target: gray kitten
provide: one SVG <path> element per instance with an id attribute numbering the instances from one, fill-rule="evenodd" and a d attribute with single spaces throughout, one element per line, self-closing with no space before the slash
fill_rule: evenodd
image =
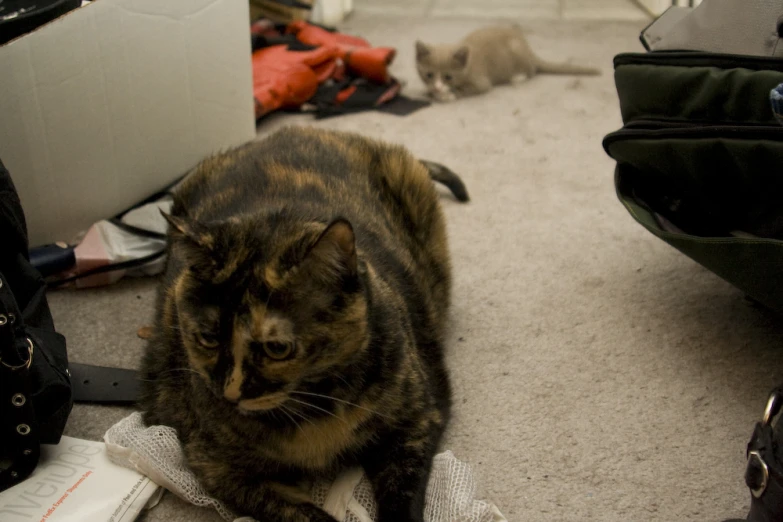
<path id="1" fill-rule="evenodd" d="M 488 91 L 495 85 L 508 83 L 520 76 L 525 76 L 529 79 L 539 73 L 562 74 L 599 75 L 601 70 L 575 65 L 546 62 L 535 55 L 526 40 L 520 27 L 515 26 L 496 26 L 479 29 L 470 34 L 457 44 L 430 45 L 416 41 L 417 69 L 431 96 L 439 101 L 452 101 L 460 97 L 480 94 Z"/>

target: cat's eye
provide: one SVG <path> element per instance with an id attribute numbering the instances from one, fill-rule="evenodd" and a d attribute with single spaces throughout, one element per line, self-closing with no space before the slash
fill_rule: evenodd
<path id="1" fill-rule="evenodd" d="M 453 79 L 452 75 L 448 74 L 444 74 L 443 79 L 445 80 L 443 81 L 449 82 Z"/>
<path id="2" fill-rule="evenodd" d="M 285 343 L 281 342 L 264 342 L 263 346 L 265 353 L 271 358 L 277 360 L 282 360 L 288 358 L 293 353 L 294 347 L 294 343 L 292 342 Z"/>
<path id="3" fill-rule="evenodd" d="M 432 72 L 429 72 L 425 74 L 425 77 L 429 80 L 433 79 L 434 75 Z"/>
<path id="4" fill-rule="evenodd" d="M 197 341 L 202 347 L 211 349 L 217 347 L 219 343 L 216 335 L 210 333 L 204 332 L 198 332 L 197 335 Z"/>

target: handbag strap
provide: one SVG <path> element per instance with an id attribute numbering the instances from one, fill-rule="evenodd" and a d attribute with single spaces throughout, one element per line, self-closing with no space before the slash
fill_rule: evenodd
<path id="1" fill-rule="evenodd" d="M 73 389 L 73 398 L 76 403 L 99 403 L 121 405 L 133 405 L 139 400 L 140 392 L 140 384 L 139 375 L 136 370 L 99 366 L 70 362 L 69 367 Z"/>
<path id="2" fill-rule="evenodd" d="M 751 493 L 751 506 L 747 520 L 755 522 L 774 522 L 783 519 L 783 425 L 779 424 L 778 417 L 783 406 L 783 387 L 778 387 L 771 393 L 761 422 L 757 423 L 750 441 L 747 447 L 747 463 L 745 475 L 745 481 Z"/>
<path id="3" fill-rule="evenodd" d="M 32 400 L 30 368 L 35 351 L 35 343 L 28 337 L 24 336 L 23 320 L 8 283 L 0 272 L 0 420 L 0 439 L 3 443 L 2 458 L 10 460 L 10 466 L 0 470 L 0 492 L 26 479 L 36 467 L 40 454 L 39 431 Z"/>

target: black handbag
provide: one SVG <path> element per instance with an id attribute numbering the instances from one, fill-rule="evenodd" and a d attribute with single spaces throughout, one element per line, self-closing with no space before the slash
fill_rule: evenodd
<path id="1" fill-rule="evenodd" d="M 56 332 L 45 295 L 46 286 L 41 276 L 29 263 L 26 225 L 20 202 L 9 173 L 0 161 L 0 492 L 27 478 L 36 467 L 40 453 L 40 444 L 56 444 L 61 436 L 73 404 L 65 338 Z"/>
<path id="2" fill-rule="evenodd" d="M 0 160 L 0 492 L 28 478 L 38 464 L 41 444 L 58 444 L 74 402 L 132 405 L 136 402 L 139 394 L 139 381 L 135 370 L 99 366 L 69 362 L 66 350 L 66 339 L 56 331 L 45 293 L 48 286 L 41 274 L 30 262 L 28 238 L 23 210 L 9 172 Z M 118 269 L 122 264 L 103 268 Z"/>
<path id="3" fill-rule="evenodd" d="M 746 519 L 731 519 L 723 522 L 777 522 L 783 520 L 783 426 L 779 424 L 783 402 L 783 385 L 771 391 L 761 422 L 757 422 L 746 450 L 747 461 L 745 475 L 745 482 L 750 491 L 750 508 Z"/>

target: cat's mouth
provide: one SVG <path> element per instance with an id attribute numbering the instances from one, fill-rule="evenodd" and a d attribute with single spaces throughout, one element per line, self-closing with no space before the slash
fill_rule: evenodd
<path id="1" fill-rule="evenodd" d="M 240 411 L 245 412 L 251 412 L 266 411 L 274 409 L 281 405 L 287 400 L 288 396 L 285 392 L 278 392 L 272 394 L 250 399 L 243 399 L 238 402 L 237 406 Z"/>

